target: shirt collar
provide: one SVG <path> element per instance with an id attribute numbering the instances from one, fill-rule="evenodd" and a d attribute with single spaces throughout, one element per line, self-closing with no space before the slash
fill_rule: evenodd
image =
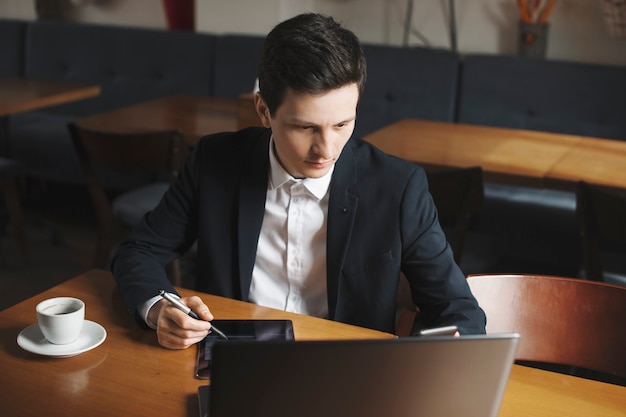
<path id="1" fill-rule="evenodd" d="M 276 189 L 291 181 L 296 182 L 301 182 L 309 192 L 315 196 L 320 201 L 327 193 L 335 166 L 333 164 L 327 173 L 323 176 L 319 178 L 312 178 L 296 179 L 285 170 L 280 163 L 277 158 L 274 151 L 274 146 L 273 135 L 270 139 L 269 153 L 270 171 L 270 178 L 269 185 L 271 190 Z"/>

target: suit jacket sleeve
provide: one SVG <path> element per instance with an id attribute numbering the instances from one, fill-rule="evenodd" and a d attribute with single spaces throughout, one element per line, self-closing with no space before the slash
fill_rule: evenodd
<path id="1" fill-rule="evenodd" d="M 158 290 L 162 289 L 172 293 L 176 293 L 166 274 L 165 265 L 188 250 L 195 239 L 195 183 L 197 176 L 197 152 L 194 152 L 180 172 L 177 179 L 154 210 L 147 214 L 129 234 L 117 249 L 112 261 L 111 268 L 118 287 L 130 313 L 134 315 L 139 324 L 145 324 L 137 313 L 137 307 L 158 294 Z"/>
<path id="2" fill-rule="evenodd" d="M 442 326 L 452 324 L 457 325 L 461 334 L 485 334 L 486 317 L 470 290 L 464 275 L 454 260 L 451 248 L 439 223 L 433 200 L 428 192 L 426 174 L 419 168 L 408 182 L 401 213 L 404 245 L 401 269 L 408 280 L 413 300 L 420 310 L 420 315 L 426 327 Z"/>
<path id="3" fill-rule="evenodd" d="M 424 324 L 428 327 L 455 324 L 463 334 L 485 332 L 485 316 L 471 292 L 463 274 L 454 261 L 452 252 L 439 223 L 436 209 L 429 193 L 426 173 L 418 165 L 387 155 L 363 141 L 351 140 L 344 150 L 333 175 L 329 208 L 328 245 L 328 284 L 331 318 L 341 321 L 391 332 L 395 330 L 396 296 L 401 273 L 405 275 L 409 283 L 413 302 L 419 307 Z"/>

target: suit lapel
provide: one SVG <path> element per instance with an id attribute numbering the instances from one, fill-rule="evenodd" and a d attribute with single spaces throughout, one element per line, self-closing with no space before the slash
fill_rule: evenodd
<path id="1" fill-rule="evenodd" d="M 249 162 L 245 172 L 241 177 L 239 196 L 238 219 L 238 235 L 239 277 L 242 300 L 248 301 L 249 292 L 259 236 L 264 215 L 269 166 L 268 155 L 270 131 L 258 138 L 254 148 L 249 155 Z"/>
<path id="2" fill-rule="evenodd" d="M 350 192 L 350 187 L 355 183 L 357 179 L 355 158 L 351 146 L 347 145 L 336 164 L 331 182 L 328 215 L 327 238 L 327 283 L 329 318 L 333 319 L 336 311 L 339 285 L 341 278 L 341 271 L 350 238 L 358 204 L 358 197 Z"/>

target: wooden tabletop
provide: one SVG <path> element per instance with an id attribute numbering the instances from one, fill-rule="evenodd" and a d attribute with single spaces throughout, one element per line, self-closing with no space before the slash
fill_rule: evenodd
<path id="1" fill-rule="evenodd" d="M 553 188 L 569 189 L 574 190 L 577 182 L 581 179 L 594 184 L 626 191 L 626 142 L 617 140 L 585 138 L 567 152 L 546 174 L 546 186 Z"/>
<path id="2" fill-rule="evenodd" d="M 504 183 L 575 191 L 578 180 L 626 191 L 626 141 L 613 140 L 554 133 L 443 122 L 408 119 L 402 120 L 369 135 L 364 138 L 387 153 L 418 163 L 430 170 L 479 166 L 483 168 L 485 180 Z"/>
<path id="3" fill-rule="evenodd" d="M 87 85 L 75 83 L 56 81 L 37 80 L 18 77 L 0 77 L 0 117 L 20 112 L 29 111 L 43 107 L 56 105 L 91 97 L 96 96 L 100 94 L 100 87 L 96 85 Z"/>
<path id="4" fill-rule="evenodd" d="M 0 375 L 0 402 L 3 416 L 107 416 L 132 415 L 167 416 L 198 416 L 197 387 L 207 382 L 193 378 L 196 348 L 177 351 L 161 348 L 157 343 L 154 331 L 141 329 L 132 321 L 123 304 L 109 272 L 92 270 L 0 312 L 0 361 L 2 368 Z M 514 365 L 500 414 L 501 417 L 520 416 L 553 417 L 626 416 L 626 388 Z M 76 296 L 86 301 L 86 319 L 104 325 L 108 334 L 104 343 L 95 349 L 70 358 L 57 359 L 40 356 L 22 350 L 15 341 L 21 330 L 36 323 L 35 307 L 38 302 L 53 296 Z M 217 319 L 292 319 L 296 340 L 376 338 L 390 338 L 394 335 L 321 319 L 261 307 L 251 304 L 181 289 L 183 295 L 198 294 L 208 303 Z"/>
<path id="5" fill-rule="evenodd" d="M 498 417 L 583 417 L 587 416 L 620 417 L 626 417 L 626 387 L 599 382 L 531 368 L 514 364 Z"/>
<path id="6" fill-rule="evenodd" d="M 185 142 L 191 145 L 195 144 L 200 137 L 212 133 L 237 130 L 237 100 L 210 97 L 206 96 L 180 95 L 174 95 L 140 103 L 111 111 L 82 118 L 78 121 L 84 127 L 121 133 L 176 129 L 180 130 L 185 138 Z"/>

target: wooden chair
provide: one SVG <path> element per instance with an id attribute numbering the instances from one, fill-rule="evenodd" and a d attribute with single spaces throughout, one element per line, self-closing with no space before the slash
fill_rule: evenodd
<path id="1" fill-rule="evenodd" d="M 113 248 L 114 230 L 115 221 L 128 228 L 134 227 L 145 214 L 156 206 L 165 193 L 171 182 L 177 175 L 183 160 L 183 139 L 181 134 L 175 130 L 138 133 L 113 133 L 88 129 L 76 123 L 70 123 L 68 127 L 81 163 L 87 186 L 99 223 L 99 234 L 92 266 L 99 268 L 107 268 Z M 98 178 L 98 173 L 102 168 L 129 174 L 145 173 L 161 180 L 123 192 L 111 199 Z M 175 285 L 181 285 L 180 262 L 177 260 L 168 266 L 168 276 Z M 166 175 L 165 182 L 161 179 Z"/>
<path id="2" fill-rule="evenodd" d="M 521 361 L 530 361 L 535 363 L 556 364 L 579 368 L 570 373 L 585 375 L 584 370 L 600 372 L 611 378 L 619 379 L 620 383 L 626 380 L 626 334 L 624 330 L 626 323 L 626 287 L 578 279 L 536 275 L 487 275 L 469 275 L 467 280 L 473 293 L 487 315 L 487 333 L 518 332 L 522 336 L 516 358 Z"/>
<path id="3" fill-rule="evenodd" d="M 582 247 L 583 259 L 583 272 L 586 279 L 616 283 L 626 285 L 626 227 L 626 194 L 583 182 L 579 182 L 577 188 L 577 216 Z"/>
<path id="4" fill-rule="evenodd" d="M 479 212 L 482 207 L 484 195 L 482 169 L 478 167 L 470 167 L 451 170 L 428 172 L 429 189 L 438 211 L 441 222 L 445 224 L 450 223 L 453 231 L 448 238 L 454 254 L 455 261 L 459 263 L 461 258 L 466 237 L 472 217 Z"/>
<path id="5" fill-rule="evenodd" d="M 29 256 L 23 225 L 23 215 L 20 202 L 17 185 L 15 178 L 21 172 L 20 164 L 16 161 L 8 158 L 0 157 L 0 191 L 4 196 L 4 200 L 11 224 L 25 261 L 27 261 Z"/>

